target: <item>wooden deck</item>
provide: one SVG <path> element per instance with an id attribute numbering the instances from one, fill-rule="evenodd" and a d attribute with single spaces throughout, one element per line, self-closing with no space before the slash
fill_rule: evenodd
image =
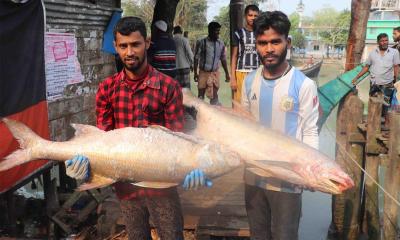
<path id="1" fill-rule="evenodd" d="M 195 229 L 197 236 L 205 235 L 220 236 L 249 236 L 248 226 L 244 200 L 243 171 L 243 167 L 214 180 L 213 188 L 206 188 L 195 191 L 180 191 L 181 201 L 184 214 L 185 229 Z"/>

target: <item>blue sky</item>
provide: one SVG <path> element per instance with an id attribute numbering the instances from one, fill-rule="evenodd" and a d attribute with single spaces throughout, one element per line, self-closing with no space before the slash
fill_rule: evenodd
<path id="1" fill-rule="evenodd" d="M 313 12 L 324 7 L 325 6 L 329 6 L 333 7 L 339 11 L 348 8 L 350 11 L 351 5 L 351 0 L 333 0 L 335 1 L 329 0 L 303 0 L 303 4 L 305 5 L 305 16 L 312 16 Z M 228 6 L 231 0 L 209 0 L 208 2 L 207 21 L 211 21 L 215 15 L 218 15 L 220 8 L 224 6 Z M 275 2 L 279 2 L 280 10 L 286 13 L 286 14 L 290 14 L 294 12 L 299 1 L 300 0 L 275 0 Z M 266 9 L 261 9 L 264 10 Z"/>

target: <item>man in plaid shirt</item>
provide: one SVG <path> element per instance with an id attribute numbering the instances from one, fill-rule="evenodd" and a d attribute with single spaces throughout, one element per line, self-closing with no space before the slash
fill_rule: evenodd
<path id="1" fill-rule="evenodd" d="M 116 25 L 114 31 L 114 45 L 124 65 L 123 70 L 100 83 L 96 98 L 97 127 L 106 131 L 126 127 L 146 127 L 150 125 L 159 125 L 164 126 L 174 131 L 181 131 L 183 127 L 183 109 L 181 89 L 177 81 L 153 68 L 147 61 L 147 50 L 149 46 L 145 24 L 141 19 L 134 17 L 124 17 Z M 164 189 L 143 188 L 135 186 L 128 182 L 118 182 L 114 185 L 116 194 L 120 200 L 120 204 L 129 239 L 151 239 L 149 215 L 161 239 L 169 239 L 174 240 L 183 239 L 183 220 L 179 197 L 176 187 Z M 79 155 L 66 162 L 67 174 L 72 177 L 85 180 L 90 176 L 89 160 L 85 157 Z M 207 182 L 201 170 L 195 169 L 187 175 L 184 185 L 184 189 L 195 188 L 203 185 Z"/>

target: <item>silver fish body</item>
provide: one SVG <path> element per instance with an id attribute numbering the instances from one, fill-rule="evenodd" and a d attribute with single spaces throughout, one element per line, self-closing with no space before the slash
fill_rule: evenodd
<path id="1" fill-rule="evenodd" d="M 278 132 L 264 127 L 254 120 L 249 119 L 250 114 L 246 117 L 243 108 L 239 114 L 229 109 L 212 106 L 197 98 L 188 90 L 184 88 L 183 93 L 183 101 L 184 105 L 195 108 L 197 113 L 196 116 L 196 127 L 193 131 L 193 135 L 218 143 L 238 153 L 241 158 L 252 165 L 263 166 L 263 170 L 256 168 L 252 170 L 257 174 L 263 176 L 271 176 L 299 185 L 315 189 L 324 192 L 338 194 L 351 187 L 354 186 L 352 179 L 331 159 L 317 150 L 293 138 L 288 137 Z"/>
<path id="2" fill-rule="evenodd" d="M 0 171 L 5 170 L 25 162 L 37 159 L 48 159 L 62 161 L 70 159 L 77 154 L 81 154 L 89 158 L 92 174 L 100 178 L 116 180 L 125 180 L 137 182 L 161 183 L 157 185 L 141 185 L 152 187 L 168 187 L 172 185 L 181 183 L 186 175 L 195 168 L 202 169 L 207 176 L 211 178 L 221 175 L 240 165 L 240 156 L 216 144 L 202 141 L 196 138 L 180 133 L 173 132 L 162 127 L 136 128 L 127 127 L 106 132 L 89 125 L 72 124 L 76 131 L 74 139 L 63 142 L 53 142 L 42 139 L 21 123 L 10 119 L 2 119 L 6 124 L 13 134 L 19 141 L 22 148 L 7 157 L 5 161 L 0 162 Z"/>

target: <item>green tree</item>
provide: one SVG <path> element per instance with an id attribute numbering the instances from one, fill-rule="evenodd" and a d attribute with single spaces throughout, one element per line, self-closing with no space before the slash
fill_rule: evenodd
<path id="1" fill-rule="evenodd" d="M 219 15 L 218 15 L 214 17 L 214 21 L 217 21 L 222 26 L 220 32 L 220 39 L 226 44 L 224 45 L 229 45 L 230 39 L 230 29 L 229 6 L 225 6 L 220 9 Z"/>
<path id="2" fill-rule="evenodd" d="M 340 12 L 336 11 L 333 7 L 326 7 L 314 13 L 312 24 L 318 30 L 318 34 L 322 41 L 327 44 L 333 46 L 344 44 L 346 44 L 349 31 L 351 16 L 349 10 L 344 10 Z"/>
<path id="3" fill-rule="evenodd" d="M 190 33 L 189 37 L 191 41 L 193 41 L 207 34 L 207 20 L 206 16 L 207 10 L 207 0 L 180 0 L 178 5 L 174 23 L 175 25 L 179 25 L 183 27 L 185 31 L 189 31 Z"/>
<path id="4" fill-rule="evenodd" d="M 133 16 L 140 17 L 149 27 L 151 23 L 153 18 L 154 9 L 156 2 L 156 0 L 134 0 L 136 1 L 128 0 L 122 0 L 121 5 L 122 5 L 123 13 L 124 16 Z"/>
<path id="5" fill-rule="evenodd" d="M 298 30 L 291 32 L 292 40 L 292 46 L 298 48 L 302 49 L 305 48 L 306 39 L 302 32 Z"/>
<path id="6" fill-rule="evenodd" d="M 300 20 L 300 17 L 298 13 L 291 13 L 293 14 L 289 15 L 289 18 L 291 22 L 291 28 L 289 33 L 292 37 L 292 46 L 298 48 L 304 48 L 305 46 L 305 37 L 302 32 L 302 31 L 298 29 L 299 24 Z"/>

